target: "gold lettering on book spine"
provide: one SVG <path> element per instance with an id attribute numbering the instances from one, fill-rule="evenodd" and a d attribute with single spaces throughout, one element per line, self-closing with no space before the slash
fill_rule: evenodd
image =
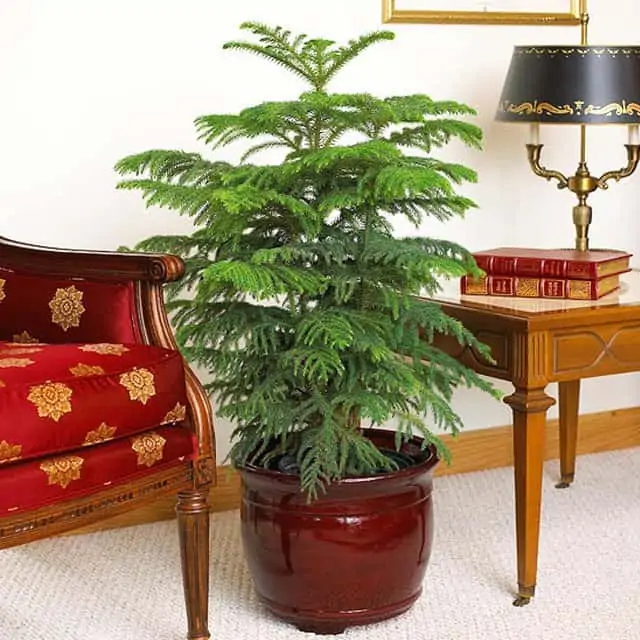
<path id="1" fill-rule="evenodd" d="M 552 298 L 565 298 L 564 281 L 555 279 L 557 280 L 549 280 L 543 281 L 543 297 Z"/>

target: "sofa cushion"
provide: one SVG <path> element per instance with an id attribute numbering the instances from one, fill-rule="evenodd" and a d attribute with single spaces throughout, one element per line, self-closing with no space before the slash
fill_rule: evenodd
<path id="1" fill-rule="evenodd" d="M 16 272 L 0 266 L 0 340 L 34 339 L 38 341 L 51 343 L 106 342 L 119 342 L 132 343 L 140 341 L 133 282 L 90 281 L 78 278 L 70 279 Z"/>
<path id="2" fill-rule="evenodd" d="M 178 351 L 143 345 L 102 343 L 68 344 L 27 344 L 0 342 L 0 468 L 20 461 L 62 453 L 113 439 L 124 438 L 166 424 L 180 422 L 185 419 L 186 399 L 183 358 Z"/>
<path id="3" fill-rule="evenodd" d="M 0 517 L 6 516 L 89 495 L 109 487 L 127 483 L 146 475 L 153 474 L 170 468 L 194 457 L 196 442 L 194 435 L 189 429 L 179 426 L 166 426 L 130 437 L 108 442 L 91 447 L 83 447 L 60 455 L 21 462 L 0 467 Z"/>

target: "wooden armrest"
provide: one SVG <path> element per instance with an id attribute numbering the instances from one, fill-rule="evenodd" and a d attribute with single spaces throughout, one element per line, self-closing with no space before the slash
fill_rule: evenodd
<path id="1" fill-rule="evenodd" d="M 101 280 L 122 281 L 138 280 L 160 283 L 179 280 L 184 273 L 184 264 L 181 258 L 175 255 L 125 252 L 109 252 L 61 249 L 17 242 L 0 236 L 0 267 L 46 275 L 50 277 L 74 277 Z"/>

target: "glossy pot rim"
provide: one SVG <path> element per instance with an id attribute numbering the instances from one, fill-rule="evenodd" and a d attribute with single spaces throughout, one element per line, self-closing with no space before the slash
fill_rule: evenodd
<path id="1" fill-rule="evenodd" d="M 430 471 L 440 462 L 435 445 L 429 444 L 423 451 L 429 452 L 428 458 L 412 466 L 400 470 L 372 475 L 349 476 L 338 480 L 331 481 L 330 486 L 347 486 L 384 484 L 394 480 L 399 481 Z M 254 476 L 265 478 L 272 478 L 277 477 L 280 484 L 300 485 L 300 476 L 296 474 L 288 474 L 283 472 L 266 469 L 250 464 L 241 465 L 236 463 L 235 468 L 241 473 L 248 473 Z M 381 429 L 366 429 L 366 434 L 388 437 L 394 444 L 396 431 Z M 407 442 L 421 446 L 424 439 L 419 436 L 415 435 Z"/>

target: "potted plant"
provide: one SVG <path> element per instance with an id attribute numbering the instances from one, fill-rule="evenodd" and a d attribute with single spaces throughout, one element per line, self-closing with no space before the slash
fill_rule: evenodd
<path id="1" fill-rule="evenodd" d="M 436 334 L 446 334 L 488 356 L 487 350 L 463 326 L 426 297 L 439 289 L 438 279 L 479 272 L 469 252 L 453 242 L 424 237 L 397 237 L 392 223 L 401 218 L 419 227 L 427 215 L 442 221 L 465 213 L 474 203 L 456 192 L 456 185 L 477 178 L 470 168 L 435 158 L 431 153 L 454 138 L 479 148 L 482 131 L 460 117 L 475 114 L 471 108 L 455 102 L 439 102 L 421 94 L 383 98 L 367 94 L 329 93 L 328 85 L 335 75 L 373 44 L 394 39 L 391 32 L 373 32 L 342 45 L 255 23 L 244 24 L 255 40 L 227 42 L 225 48 L 254 53 L 298 76 L 308 87 L 295 99 L 250 106 L 237 114 L 205 115 L 195 120 L 200 136 L 214 151 L 242 140 L 250 144 L 236 164 L 181 151 L 153 150 L 122 159 L 115 168 L 125 179 L 118 188 L 142 191 L 147 204 L 167 207 L 192 218 L 194 229 L 189 235 L 149 237 L 138 248 L 178 253 L 186 260 L 187 277 L 170 292 L 170 306 L 183 354 L 212 374 L 208 389 L 216 396 L 219 413 L 235 422 L 231 458 L 243 479 L 242 531 L 246 554 L 258 593 L 271 611 L 304 629 L 328 633 L 394 616 L 409 608 L 419 594 L 432 542 L 431 474 L 440 454 L 446 454 L 433 429 L 456 433 L 462 424 L 450 404 L 454 389 L 461 384 L 493 392 L 489 384 L 433 344 Z M 267 150 L 269 161 L 254 165 L 248 159 Z"/>

